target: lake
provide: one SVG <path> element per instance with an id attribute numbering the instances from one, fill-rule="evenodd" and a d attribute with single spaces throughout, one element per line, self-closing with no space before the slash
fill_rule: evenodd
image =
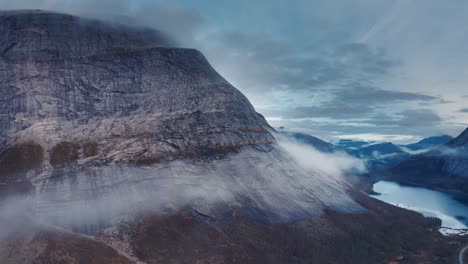
<path id="1" fill-rule="evenodd" d="M 426 216 L 436 217 L 442 219 L 442 226 L 454 229 L 464 229 L 468 228 L 468 206 L 456 200 L 450 195 L 445 193 L 423 188 L 400 185 L 397 183 L 385 181 L 381 181 L 374 184 L 374 191 L 381 194 L 379 195 L 370 195 L 373 197 L 380 200 L 400 207 L 405 208 L 419 212 Z"/>

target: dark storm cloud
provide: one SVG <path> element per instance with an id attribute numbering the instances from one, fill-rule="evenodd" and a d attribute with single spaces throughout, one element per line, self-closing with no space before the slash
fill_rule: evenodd
<path id="1" fill-rule="evenodd" d="M 237 31 L 230 31 L 226 32 L 220 32 L 214 35 L 214 40 L 218 42 L 221 47 L 228 47 L 239 54 L 243 54 L 246 56 L 251 57 L 260 62 L 272 62 L 279 58 L 281 58 L 290 55 L 292 48 L 281 41 L 273 39 L 272 37 L 264 34 L 259 34 L 251 35 Z"/>
<path id="2" fill-rule="evenodd" d="M 207 57 L 213 58 L 214 65 L 222 71 L 231 72 L 223 69 L 227 60 L 232 63 L 227 67 L 236 67 L 244 70 L 238 75 L 228 75 L 228 79 L 236 80 L 242 91 L 244 87 L 248 93 L 262 92 L 266 90 L 279 90 L 302 91 L 312 90 L 329 85 L 336 85 L 340 86 L 350 82 L 361 82 L 370 83 L 377 77 L 387 74 L 400 64 L 400 61 L 389 58 L 382 49 L 373 49 L 362 43 L 349 43 L 324 49 L 319 48 L 313 49 L 292 45 L 264 34 L 253 35 L 237 31 L 217 32 L 206 38 L 212 40 L 211 44 L 214 48 L 206 50 Z M 225 58 L 220 63 L 220 58 Z"/>
<path id="3" fill-rule="evenodd" d="M 361 117 L 368 114 L 368 113 L 372 112 L 372 108 L 368 106 L 364 105 L 337 104 L 336 105 L 327 103 L 327 104 L 321 106 L 299 107 L 291 109 L 280 110 L 270 109 L 263 109 L 263 111 L 270 116 L 275 117 L 280 117 L 286 119 L 293 119 L 316 118 L 322 118 L 341 119 L 354 118 Z"/>
<path id="4" fill-rule="evenodd" d="M 395 115 L 391 116 L 384 114 L 378 114 L 374 116 L 370 119 L 366 121 L 368 123 L 381 126 L 414 127 L 419 127 L 432 126 L 437 125 L 443 121 L 441 117 L 429 109 L 412 109 L 396 113 Z"/>
<path id="5" fill-rule="evenodd" d="M 350 43 L 352 44 L 347 44 L 340 47 L 336 50 L 334 55 L 341 60 L 344 60 L 349 63 L 345 66 L 353 65 L 360 68 L 361 71 L 370 74 L 376 75 L 385 74 L 389 73 L 389 70 L 396 66 L 400 65 L 400 62 L 389 58 L 387 56 L 383 49 L 379 49 L 373 50 L 369 48 L 366 44 L 360 43 Z"/>
<path id="6" fill-rule="evenodd" d="M 366 104 L 373 105 L 377 104 L 390 103 L 400 101 L 420 101 L 429 102 L 440 98 L 437 97 L 418 93 L 394 91 L 379 89 L 374 87 L 368 86 L 362 86 L 359 84 L 355 84 L 357 85 L 353 85 L 348 89 L 340 90 L 335 92 L 336 98 L 337 101 L 346 102 L 354 104 Z"/>
<path id="7" fill-rule="evenodd" d="M 412 110 L 407 110 L 400 113 L 403 117 L 398 122 L 400 126 L 426 126 L 435 125 L 443 121 L 443 119 L 433 111 L 429 109 L 410 109 Z"/>
<path id="8" fill-rule="evenodd" d="M 424 101 L 429 102 L 439 99 L 436 97 L 422 94 L 414 93 L 385 90 L 367 86 L 354 85 L 346 89 L 342 89 L 331 91 L 334 96 L 332 100 L 313 106 L 299 107 L 291 109 L 282 110 L 262 109 L 270 116 L 279 117 L 287 119 L 297 119 L 311 117 L 319 117 L 333 119 L 360 118 L 371 117 L 376 110 L 375 106 L 384 106 L 396 102 Z M 399 115 L 409 116 L 417 114 L 417 112 L 406 112 Z M 382 116 L 376 116 L 378 121 Z M 368 123 L 373 123 L 371 119 Z"/>

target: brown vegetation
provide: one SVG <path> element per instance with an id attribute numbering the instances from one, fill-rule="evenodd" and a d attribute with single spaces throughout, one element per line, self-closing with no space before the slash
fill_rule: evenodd
<path id="1" fill-rule="evenodd" d="M 32 142 L 16 145 L 7 149 L 0 154 L 0 177 L 13 176 L 30 170 L 39 168 L 43 161 L 44 157 L 44 152 L 43 148 L 39 145 Z"/>
<path id="2" fill-rule="evenodd" d="M 81 235 L 57 229 L 45 229 L 42 227 L 36 226 L 30 223 L 25 223 L 25 227 L 15 232 L 13 236 L 0 241 L 0 263 L 4 264 L 23 263 L 46 264 L 60 264 L 64 263 L 71 264 L 129 264 L 133 262 L 121 255 L 114 249 L 102 243 Z"/>
<path id="3" fill-rule="evenodd" d="M 76 143 L 64 141 L 62 141 L 53 147 L 50 153 L 50 161 L 51 165 L 55 167 L 56 166 L 68 164 L 78 159 L 78 155 L 79 145 Z"/>
<path id="4" fill-rule="evenodd" d="M 394 207 L 376 200 L 358 195 L 359 202 L 370 210 L 369 212 L 349 214 L 328 210 L 321 218 L 311 218 L 296 223 L 274 224 L 263 224 L 243 215 L 239 210 L 230 221 L 222 223 L 215 220 L 206 221 L 190 214 L 177 214 L 165 217 L 159 216 L 147 216 L 130 228 L 133 249 L 137 256 L 148 263 L 358 263 L 387 263 L 393 260 L 404 260 L 404 263 L 455 263 L 461 242 L 448 237 L 444 237 L 437 231 L 440 221 L 430 218 L 425 218 L 420 214 Z"/>
<path id="5" fill-rule="evenodd" d="M 83 155 L 86 157 L 91 157 L 95 156 L 99 153 L 98 144 L 95 142 L 88 142 L 83 145 Z"/>

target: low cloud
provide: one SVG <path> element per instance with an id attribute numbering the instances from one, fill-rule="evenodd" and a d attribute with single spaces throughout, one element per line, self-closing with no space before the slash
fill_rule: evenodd
<path id="1" fill-rule="evenodd" d="M 31 210 L 31 206 L 32 202 L 30 199 L 23 197 L 18 197 L 17 196 L 0 199 L 0 241 L 8 237 L 16 234 L 20 230 L 24 230 L 30 224 L 29 219 L 29 213 Z"/>
<path id="2" fill-rule="evenodd" d="M 419 140 L 421 138 L 410 135 L 389 134 L 365 133 L 363 134 L 356 134 L 342 135 L 336 136 L 336 138 L 341 139 L 347 139 L 358 140 L 367 141 L 374 142 L 372 141 L 385 142 L 395 142 L 404 141 L 413 142 Z"/>
<path id="3" fill-rule="evenodd" d="M 184 208 L 191 209 L 209 217 L 225 219 L 225 211 L 234 206 L 241 206 L 246 214 L 260 221 L 273 222 L 286 222 L 320 215 L 325 208 L 346 212 L 362 210 L 346 192 L 347 184 L 343 176 L 353 171 L 365 169 L 363 163 L 342 153 L 326 154 L 293 142 L 279 138 L 279 144 L 275 148 L 261 152 L 251 149 L 246 149 L 225 159 L 205 161 L 176 160 L 166 164 L 157 164 L 153 166 L 135 167 L 124 165 L 111 165 L 95 168 L 92 172 L 85 170 L 50 178 L 42 182 L 37 182 L 36 191 L 28 198 L 14 198 L 0 201 L 0 238 L 7 236 L 16 229 L 24 227 L 19 220 L 29 217 L 40 223 L 62 227 L 83 232 L 93 232 L 120 222 L 132 220 L 134 216 L 142 212 L 174 213 Z"/>
<path id="4" fill-rule="evenodd" d="M 321 152 L 312 147 L 290 139 L 284 136 L 277 135 L 276 137 L 281 147 L 288 153 L 303 167 L 310 170 L 317 170 L 323 172 L 323 177 L 335 177 L 339 179 L 347 174 L 355 172 L 361 172 L 365 171 L 365 165 L 363 161 L 353 157 L 343 152 L 327 153 Z"/>
<path id="5" fill-rule="evenodd" d="M 153 2 L 140 1 L 132 4 L 131 1 L 121 0 L 102 0 L 98 1 L 88 0 L 74 1 L 52 0 L 20 0 L 14 1 L 0 0 L 0 5 L 2 10 L 27 9 L 39 9 L 51 11 L 61 12 L 84 17 L 104 20 L 115 23 L 131 24 L 137 26 L 151 27 L 161 31 L 175 40 L 178 45 L 183 46 L 193 44 L 194 35 L 196 31 L 203 23 L 203 17 L 198 13 L 191 9 L 175 3 L 171 3 L 167 1 Z"/>

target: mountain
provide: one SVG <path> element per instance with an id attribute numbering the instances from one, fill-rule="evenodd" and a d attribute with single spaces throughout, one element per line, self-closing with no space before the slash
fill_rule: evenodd
<path id="1" fill-rule="evenodd" d="M 449 262 L 456 258 L 455 250 L 445 252 L 450 242 L 436 231 L 440 222 L 377 201 L 352 188 L 340 175 L 331 175 L 301 164 L 275 140 L 277 135 L 261 115 L 257 113 L 246 97 L 215 71 L 199 50 L 177 48 L 158 31 L 114 24 L 51 12 L 25 10 L 0 13 L 0 163 L 0 263 L 303 263 L 313 260 L 319 263 L 383 263 L 402 255 L 411 263 L 443 260 Z"/>
<path id="2" fill-rule="evenodd" d="M 324 152 L 332 152 L 336 150 L 336 147 L 331 143 L 324 141 L 319 138 L 310 135 L 305 133 L 295 132 L 280 131 L 280 133 L 284 135 L 301 143 L 311 146 L 319 151 Z"/>
<path id="3" fill-rule="evenodd" d="M 325 206 L 342 210 L 359 210 L 359 206 L 346 194 L 341 194 L 346 183 L 332 182 L 316 173 L 299 171 L 277 144 L 265 119 L 256 112 L 246 97 L 222 78 L 210 65 L 201 53 L 195 50 L 162 47 L 156 32 L 149 32 L 77 18 L 72 16 L 39 12 L 3 13 L 0 34 L 6 36 L 3 43 L 3 58 L 0 63 L 1 92 L 0 101 L 2 116 L 0 142 L 2 178 L 5 183 L 17 184 L 22 181 L 31 181 L 35 190 L 34 205 L 38 215 L 50 222 L 65 227 L 83 226 L 87 229 L 92 229 L 114 215 L 121 214 L 143 200 L 161 198 L 171 188 L 185 190 L 181 192 L 176 191 L 174 199 L 157 206 L 176 210 L 180 204 L 193 203 L 192 207 L 207 214 L 217 206 L 206 206 L 202 192 L 209 192 L 212 200 L 234 204 L 248 199 L 251 206 L 244 211 L 264 221 L 277 221 L 307 215 L 317 215 Z M 293 186 L 283 186 L 287 192 L 275 190 L 276 182 L 289 175 L 307 181 L 316 179 L 302 190 Z M 290 173 L 278 175 L 280 170 L 290 167 Z M 272 189 L 259 191 L 270 181 Z M 222 178 L 216 175 L 230 167 Z M 78 214 L 71 219 L 60 215 Z M 308 203 L 298 199 L 303 196 L 308 197 Z M 236 153 L 229 159 L 223 159 L 226 155 Z M 95 203 L 104 208 L 97 210 Z M 187 160 L 201 161 L 195 164 Z M 79 215 L 90 218 L 79 219 Z"/>
<path id="4" fill-rule="evenodd" d="M 392 168 L 386 174 L 386 178 L 403 183 L 412 184 L 438 189 L 460 195 L 462 199 L 467 199 L 462 196 L 468 196 L 468 157 L 467 153 L 468 143 L 468 129 L 461 134 L 447 143 L 422 154 L 416 155 Z"/>
<path id="5" fill-rule="evenodd" d="M 378 143 L 363 147 L 351 153 L 356 156 L 367 160 L 367 166 L 369 170 L 374 170 L 381 169 L 393 166 L 410 157 L 410 154 L 404 151 L 398 146 L 389 142 L 384 143 Z"/>
<path id="6" fill-rule="evenodd" d="M 460 150 L 466 150 L 467 147 L 468 149 L 468 127 L 466 130 L 462 132 L 459 136 L 448 142 L 446 145 L 451 148 L 456 148 Z"/>
<path id="7" fill-rule="evenodd" d="M 377 142 L 356 141 L 347 139 L 343 140 L 342 138 L 337 144 L 337 148 L 342 150 L 355 157 L 365 160 L 367 169 L 371 171 L 376 170 L 380 170 L 397 164 L 403 160 L 407 159 L 411 155 L 400 147 L 390 142 L 377 143 Z"/>
<path id="8" fill-rule="evenodd" d="M 441 136 L 435 136 L 427 138 L 425 138 L 422 140 L 416 143 L 404 145 L 404 147 L 405 147 L 411 150 L 415 151 L 433 148 L 447 143 L 453 139 L 454 138 L 448 135 L 443 135 Z"/>
<path id="9" fill-rule="evenodd" d="M 336 145 L 341 148 L 350 150 L 359 148 L 366 145 L 370 144 L 370 142 L 364 141 L 357 141 L 349 139 L 341 139 Z"/>
<path id="10" fill-rule="evenodd" d="M 353 156 L 366 160 L 368 169 L 372 171 L 375 170 L 379 171 L 398 165 L 399 163 L 408 159 L 413 155 L 420 153 L 423 151 L 427 151 L 436 147 L 447 143 L 453 139 L 451 136 L 445 135 L 437 136 L 426 138 L 416 143 L 405 145 L 397 145 L 390 142 L 385 142 L 381 143 L 349 140 L 340 140 L 337 144 L 337 146 Z"/>
<path id="11" fill-rule="evenodd" d="M 383 143 L 379 143 L 364 145 L 360 147 L 357 149 L 351 149 L 347 151 L 358 157 L 363 158 L 378 158 L 382 156 L 389 155 L 401 154 L 405 152 L 399 147 L 389 142 L 385 142 Z"/>

